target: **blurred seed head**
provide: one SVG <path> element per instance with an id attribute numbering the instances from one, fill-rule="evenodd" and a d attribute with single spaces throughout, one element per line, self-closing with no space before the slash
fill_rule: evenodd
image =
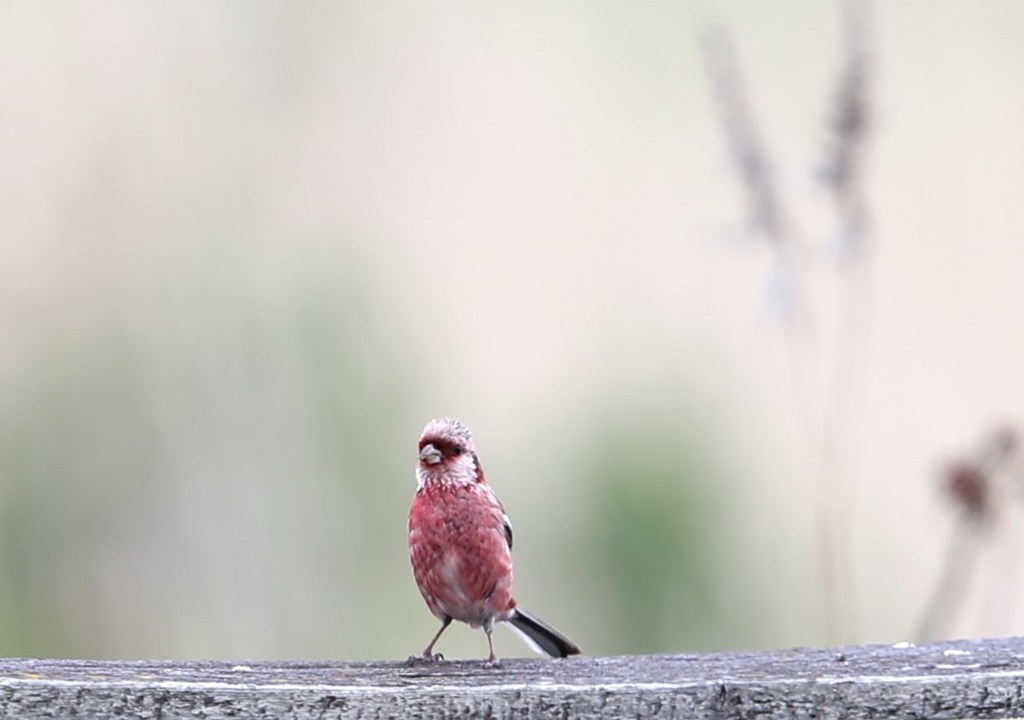
<path id="1" fill-rule="evenodd" d="M 973 462 L 955 461 L 947 467 L 943 478 L 944 488 L 948 495 L 970 520 L 983 521 L 991 514 L 991 486 L 989 476 L 984 472 Z"/>

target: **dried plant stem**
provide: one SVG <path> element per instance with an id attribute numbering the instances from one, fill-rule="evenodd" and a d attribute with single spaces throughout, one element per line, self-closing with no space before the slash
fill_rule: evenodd
<path id="1" fill-rule="evenodd" d="M 838 242 L 845 260 L 843 288 L 838 297 L 840 314 L 836 325 L 831 365 L 821 337 L 815 337 L 813 319 L 802 303 L 800 283 L 805 272 L 803 253 L 807 251 L 777 188 L 773 166 L 763 144 L 740 77 L 735 51 L 727 35 L 720 30 L 705 36 L 704 53 L 721 122 L 746 193 L 750 228 L 763 238 L 772 251 L 788 325 L 787 341 L 796 406 L 810 450 L 811 471 L 816 489 L 816 540 L 824 598 L 826 638 L 831 642 L 847 639 L 854 633 L 853 586 L 851 575 L 850 539 L 854 468 L 860 445 L 861 413 L 853 403 L 866 394 L 867 340 L 870 333 L 870 277 L 867 267 L 865 206 L 861 185 L 861 162 L 867 135 L 868 101 L 867 24 L 865 0 L 842 0 L 844 52 L 829 124 L 830 142 L 820 174 L 835 207 Z"/>
<path id="2" fill-rule="evenodd" d="M 978 553 L 981 536 L 981 527 L 975 519 L 965 515 L 958 520 L 958 526 L 951 538 L 947 551 L 942 574 L 920 623 L 915 637 L 918 642 L 925 642 L 941 634 L 941 630 L 948 627 L 950 618 L 962 603 Z"/>
<path id="3" fill-rule="evenodd" d="M 826 497 L 825 518 L 830 521 L 829 531 L 832 537 L 831 556 L 836 565 L 832 571 L 837 607 L 837 639 L 843 640 L 857 637 L 857 616 L 852 573 L 856 506 L 855 480 L 859 473 L 864 426 L 864 402 L 868 380 L 872 314 L 871 293 L 872 279 L 870 262 L 865 261 L 847 268 L 840 294 L 841 304 L 830 376 L 826 384 L 819 474 L 821 495 Z"/>

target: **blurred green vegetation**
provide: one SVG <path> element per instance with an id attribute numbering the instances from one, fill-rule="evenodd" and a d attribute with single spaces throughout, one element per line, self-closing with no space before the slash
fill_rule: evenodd
<path id="1" fill-rule="evenodd" d="M 86 316 L 74 332 L 46 332 L 8 389 L 0 414 L 0 647 L 11 656 L 395 656 L 421 645 L 434 624 L 412 585 L 404 541 L 405 512 L 412 494 L 412 447 L 424 419 L 416 389 L 427 384 L 404 357 L 380 297 L 360 283 L 357 262 L 345 281 L 313 271 L 271 313 L 255 294 L 232 303 L 207 295 L 219 329 L 211 336 L 206 315 L 167 318 L 164 303 Z M 585 595 L 588 607 L 572 630 L 591 652 L 640 652 L 714 645 L 721 620 L 714 611 L 715 503 L 704 487 L 723 479 L 705 445 L 710 439 L 684 411 L 666 417 L 656 408 L 608 402 L 592 414 L 617 422 L 563 432 L 554 470 L 581 499 L 556 530 L 520 504 L 513 511 L 521 537 L 516 556 L 530 576 L 559 575 L 546 599 L 535 591 L 526 605 L 541 604 L 551 622 L 572 616 L 554 599 Z M 475 655 L 482 638 L 454 634 L 450 652 Z M 513 492 L 512 477 L 496 478 L 498 493 Z M 192 336 L 206 336 L 210 345 L 187 347 Z M 485 438 L 484 446 L 499 448 L 498 438 Z M 578 571 L 564 576 L 557 569 L 573 565 Z M 539 548 L 549 546 L 547 570 Z M 160 355 L 148 345 L 159 337 Z"/>
<path id="2" fill-rule="evenodd" d="M 106 556 L 113 563 L 120 552 L 130 552 L 143 533 L 151 532 L 159 518 L 158 468 L 153 419 L 146 405 L 142 366 L 135 360 L 124 332 L 107 318 L 97 318 L 95 326 L 80 333 L 44 335 L 23 375 L 8 386 L 0 417 L 0 603 L 0 643 L 8 654 L 76 656 L 108 651 L 101 623 L 105 576 L 94 560 Z"/>
<path id="3" fill-rule="evenodd" d="M 721 641 L 722 618 L 715 612 L 714 566 L 724 560 L 716 550 L 715 528 L 723 523 L 707 487 L 723 479 L 700 445 L 701 435 L 688 435 L 692 427 L 679 427 L 675 435 L 669 437 L 673 418 L 657 417 L 644 419 L 631 427 L 619 424 L 597 434 L 584 474 L 588 479 L 588 491 L 583 500 L 584 510 L 582 539 L 589 551 L 580 558 L 596 583 L 587 591 L 598 600 L 611 635 L 605 641 L 618 652 L 643 653 L 713 646 Z"/>
<path id="4" fill-rule="evenodd" d="M 270 308 L 248 279 L 235 300 L 226 300 L 213 285 L 191 284 L 189 302 L 205 308 L 204 314 L 175 315 L 171 310 L 182 290 L 173 286 L 152 305 L 102 306 L 103 311 L 76 316 L 76 323 L 42 328 L 36 344 L 21 347 L 19 374 L 9 380 L 0 409 L 0 643 L 3 654 L 57 656 L 301 655 L 374 653 L 371 638 L 386 631 L 402 606 L 397 588 L 408 586 L 402 531 L 407 497 L 396 503 L 393 487 L 412 493 L 407 445 L 417 426 L 404 423 L 411 387 L 410 366 L 402 370 L 385 318 L 356 279 L 334 271 L 328 281 L 315 272 Z M 326 631 L 309 641 L 315 625 Z"/>
<path id="5" fill-rule="evenodd" d="M 679 385 L 663 388 L 661 394 L 629 393 L 596 401 L 571 458 L 583 480 L 577 528 L 569 543 L 586 587 L 587 617 L 602 627 L 594 653 L 648 653 L 719 647 L 741 641 L 742 625 L 718 608 L 731 606 L 722 580 L 721 565 L 736 561 L 723 552 L 721 538 L 731 530 L 725 504 L 736 486 L 729 466 L 712 448 L 722 447 L 713 417 L 701 395 Z"/>

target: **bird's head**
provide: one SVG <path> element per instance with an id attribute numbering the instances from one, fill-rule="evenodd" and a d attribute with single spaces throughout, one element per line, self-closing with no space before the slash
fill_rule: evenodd
<path id="1" fill-rule="evenodd" d="M 470 430 L 459 421 L 448 418 L 432 420 L 426 425 L 420 438 L 417 468 L 417 478 L 421 488 L 427 481 L 468 482 L 482 482 L 483 476 Z"/>

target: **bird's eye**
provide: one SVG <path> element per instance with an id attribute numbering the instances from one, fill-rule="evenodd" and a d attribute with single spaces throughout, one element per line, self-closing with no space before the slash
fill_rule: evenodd
<path id="1" fill-rule="evenodd" d="M 465 450 L 463 446 L 459 445 L 454 445 L 452 448 L 452 455 L 456 457 L 462 455 Z"/>

